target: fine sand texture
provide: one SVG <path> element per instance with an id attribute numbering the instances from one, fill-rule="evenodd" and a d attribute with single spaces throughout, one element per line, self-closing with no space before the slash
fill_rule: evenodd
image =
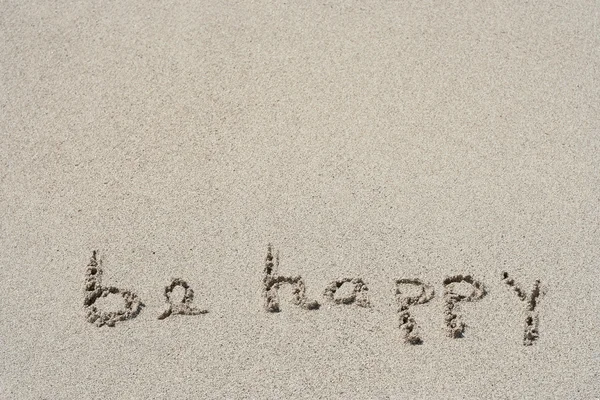
<path id="1" fill-rule="evenodd" d="M 301 399 L 600 399 L 600 5 L 597 1 L 211 1 L 8 1 L 0 2 L 0 399 L 202 399 L 206 398 Z"/>

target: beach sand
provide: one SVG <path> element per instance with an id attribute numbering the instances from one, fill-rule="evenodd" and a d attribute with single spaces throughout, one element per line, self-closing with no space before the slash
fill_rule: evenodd
<path id="1" fill-rule="evenodd" d="M 8 2 L 0 4 L 0 399 L 390 398 L 398 399 L 524 398 L 589 399 L 600 398 L 600 31 L 598 2 L 406 2 L 388 1 L 262 2 L 167 1 L 153 2 Z M 265 310 L 265 283 L 301 276 L 305 295 L 295 306 L 292 287 L 282 280 L 277 313 Z M 178 304 L 167 318 L 158 319 L 168 308 L 163 291 L 173 278 L 183 278 L 194 292 L 193 303 Z M 144 305 L 111 328 L 87 317 L 125 308 L 124 289 Z M 353 304 L 335 304 L 343 291 L 351 302 L 349 282 L 333 293 L 337 279 L 364 283 Z M 411 344 L 399 325 L 402 316 L 412 318 L 422 344 Z M 279 255 L 279 271 L 265 279 L 265 260 L 269 243 Z M 93 289 L 111 287 L 118 292 L 83 306 Z M 473 286 L 443 280 L 467 274 L 484 289 L 477 297 Z M 465 324 L 462 338 L 450 338 L 446 317 Z M 524 326 L 529 316 L 539 337 L 524 345 Z M 536 280 L 540 281 L 534 308 L 530 297 Z M 183 309 L 208 310 L 197 315 L 176 314 Z M 86 291 L 86 275 L 93 266 L 97 271 Z M 507 282 L 512 279 L 522 291 L 522 298 Z M 184 289 L 174 286 L 173 303 Z"/>

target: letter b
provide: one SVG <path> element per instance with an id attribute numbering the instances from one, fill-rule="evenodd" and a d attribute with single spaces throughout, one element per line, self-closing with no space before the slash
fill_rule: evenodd
<path id="1" fill-rule="evenodd" d="M 141 311 L 143 304 L 137 295 L 130 291 L 111 286 L 102 286 L 101 279 L 103 272 L 101 266 L 102 262 L 97 257 L 97 251 L 94 251 L 86 272 L 85 289 L 86 295 L 84 301 L 84 307 L 87 313 L 87 321 L 99 327 L 106 325 L 110 327 L 114 327 L 117 321 L 123 321 L 135 318 Z M 99 309 L 95 304 L 99 298 L 108 296 L 110 294 L 118 294 L 122 296 L 125 302 L 125 308 L 120 310 L 107 312 Z"/>

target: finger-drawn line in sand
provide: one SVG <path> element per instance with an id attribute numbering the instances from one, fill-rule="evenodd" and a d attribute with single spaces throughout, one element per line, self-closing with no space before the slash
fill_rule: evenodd
<path id="1" fill-rule="evenodd" d="M 368 288 L 361 278 L 343 278 L 332 282 L 325 289 L 323 294 L 326 299 L 339 305 L 344 304 L 348 305 L 354 303 L 358 306 L 367 308 L 370 307 L 370 302 L 368 298 Z M 349 295 L 345 296 L 336 297 L 335 293 L 346 283 L 353 285 L 353 290 Z"/>
<path id="2" fill-rule="evenodd" d="M 521 301 L 525 302 L 525 312 L 526 314 L 524 330 L 523 344 L 527 346 L 532 345 L 539 337 L 539 315 L 536 309 L 541 292 L 541 284 L 540 280 L 535 280 L 531 293 L 528 296 L 521 287 L 515 282 L 513 278 L 510 278 L 508 272 L 503 272 L 502 275 L 503 281 L 510 287 L 512 287 Z"/>
<path id="3" fill-rule="evenodd" d="M 420 334 L 420 328 L 410 313 L 409 308 L 414 305 L 428 303 L 434 296 L 434 290 L 432 286 L 424 283 L 418 279 L 397 279 L 395 282 L 395 295 L 398 306 L 399 322 L 399 327 L 401 331 L 405 342 L 413 345 L 423 343 Z M 407 295 L 402 291 L 402 287 L 408 285 L 420 287 L 420 293 L 416 295 Z"/>
<path id="4" fill-rule="evenodd" d="M 93 251 L 91 259 L 86 271 L 84 307 L 87 313 L 87 321 L 94 324 L 98 327 L 105 325 L 110 327 L 114 327 L 116 322 L 123 321 L 135 318 L 141 311 L 143 304 L 138 296 L 130 290 L 126 290 L 111 286 L 102 286 L 101 281 L 103 272 L 102 265 L 102 260 L 97 257 L 97 251 Z M 99 299 L 110 294 L 121 295 L 125 302 L 124 309 L 116 311 L 104 311 L 97 308 L 95 302 Z"/>
<path id="5" fill-rule="evenodd" d="M 158 318 L 160 320 L 164 319 L 172 315 L 199 315 L 208 313 L 208 310 L 198 308 L 192 305 L 194 297 L 194 291 L 189 286 L 187 282 L 179 278 L 174 278 L 169 285 L 164 288 L 164 295 L 168 304 L 168 309 L 163 312 Z M 174 304 L 171 297 L 174 290 L 178 285 L 185 290 L 184 295 L 180 302 Z"/>
<path id="6" fill-rule="evenodd" d="M 457 310 L 457 303 L 462 302 L 468 302 L 478 300 L 482 298 L 486 295 L 486 290 L 482 283 L 473 279 L 471 275 L 458 275 L 447 277 L 443 282 L 445 289 L 444 296 L 445 306 L 444 311 L 448 337 L 459 338 L 463 337 L 465 326 L 461 316 Z M 473 289 L 469 295 L 460 294 L 454 291 L 454 286 L 463 282 L 471 285 Z"/>
<path id="7" fill-rule="evenodd" d="M 290 277 L 286 277 L 278 275 L 279 265 L 279 252 L 277 252 L 275 258 L 273 256 L 273 249 L 271 244 L 269 244 L 265 261 L 263 284 L 263 295 L 265 299 L 264 307 L 269 312 L 280 312 L 280 307 L 278 291 L 281 284 L 288 284 L 292 285 L 292 303 L 308 310 L 314 310 L 319 308 L 320 304 L 315 300 L 310 300 L 305 296 L 306 289 L 304 281 L 300 276 Z"/>

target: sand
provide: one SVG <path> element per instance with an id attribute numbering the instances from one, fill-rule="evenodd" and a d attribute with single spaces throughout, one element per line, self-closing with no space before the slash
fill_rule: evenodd
<path id="1" fill-rule="evenodd" d="M 185 1 L 171 2 L 2 2 L 0 15 L 0 399 L 390 398 L 395 399 L 523 398 L 592 399 L 600 397 L 600 28 L 600 5 L 596 2 L 438 2 L 358 1 L 227 2 Z"/>

